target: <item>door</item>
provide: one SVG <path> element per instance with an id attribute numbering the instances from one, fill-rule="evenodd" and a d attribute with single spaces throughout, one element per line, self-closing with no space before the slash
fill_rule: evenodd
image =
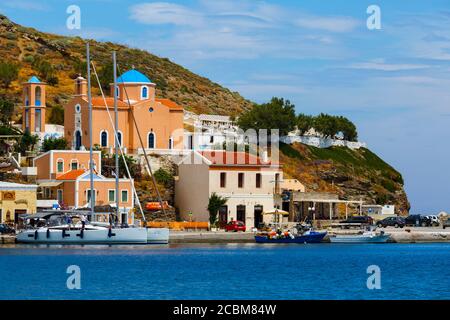
<path id="1" fill-rule="evenodd" d="M 224 228 L 228 221 L 228 206 L 225 205 L 225 206 L 220 207 L 219 212 L 219 228 Z"/>
<path id="2" fill-rule="evenodd" d="M 14 212 L 14 223 L 18 223 L 19 219 L 19 215 L 28 213 L 26 209 L 16 209 Z"/>
<path id="3" fill-rule="evenodd" d="M 256 205 L 254 208 L 254 227 L 258 228 L 263 221 L 263 206 L 259 205 Z"/>
<path id="4" fill-rule="evenodd" d="M 244 205 L 238 205 L 237 208 L 237 221 L 241 221 L 245 223 L 246 215 L 246 206 Z"/>

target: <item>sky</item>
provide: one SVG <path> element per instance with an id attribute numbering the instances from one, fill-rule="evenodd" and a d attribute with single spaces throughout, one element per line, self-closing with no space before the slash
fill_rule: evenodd
<path id="1" fill-rule="evenodd" d="M 297 112 L 316 114 L 322 112 L 346 116 L 357 124 L 360 140 L 403 174 L 407 193 L 414 213 L 431 214 L 443 210 L 450 211 L 450 147 L 450 2 L 446 0 L 330 0 L 326 1 L 308 0 L 208 0 L 168 1 L 130 0 L 23 0 L 5 1 L 1 0 L 0 11 L 17 23 L 48 32 L 92 38 L 97 40 L 117 42 L 146 50 L 175 62 L 232 90 L 255 102 L 264 102 L 275 96 L 286 98 L 296 105 Z M 66 26 L 68 5 L 78 5 L 81 11 L 81 29 L 69 30 Z M 381 15 L 381 29 L 371 30 L 365 24 L 370 15 L 366 9 L 371 5 L 378 5 Z"/>

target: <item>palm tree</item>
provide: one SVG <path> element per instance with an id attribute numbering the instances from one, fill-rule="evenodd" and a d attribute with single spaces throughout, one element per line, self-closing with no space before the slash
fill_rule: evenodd
<path id="1" fill-rule="evenodd" d="M 209 201 L 207 209 L 209 213 L 209 221 L 211 226 L 215 225 L 215 224 L 217 220 L 217 215 L 220 208 L 226 204 L 228 199 L 220 196 L 213 192 L 209 198 Z"/>

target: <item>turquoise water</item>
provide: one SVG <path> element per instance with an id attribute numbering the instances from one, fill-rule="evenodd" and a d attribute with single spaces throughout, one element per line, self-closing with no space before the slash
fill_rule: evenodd
<path id="1" fill-rule="evenodd" d="M 450 244 L 395 244 L 339 245 L 333 244 L 299 245 L 258 245 L 254 244 L 141 246 L 85 246 L 55 247 L 15 245 L 0 247 L 0 299 L 450 299 Z M 69 290 L 65 284 L 69 275 L 65 272 L 69 265 L 79 265 L 81 272 L 81 290 Z M 366 283 L 369 276 L 366 271 L 369 265 L 378 265 L 381 271 L 381 290 L 368 290 Z"/>

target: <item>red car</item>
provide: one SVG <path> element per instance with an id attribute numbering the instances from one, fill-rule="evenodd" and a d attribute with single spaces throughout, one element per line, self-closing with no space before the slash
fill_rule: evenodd
<path id="1" fill-rule="evenodd" d="M 236 232 L 241 231 L 245 232 L 246 231 L 246 227 L 244 223 L 241 221 L 231 221 L 225 226 L 225 230 L 226 232 L 231 231 Z"/>

